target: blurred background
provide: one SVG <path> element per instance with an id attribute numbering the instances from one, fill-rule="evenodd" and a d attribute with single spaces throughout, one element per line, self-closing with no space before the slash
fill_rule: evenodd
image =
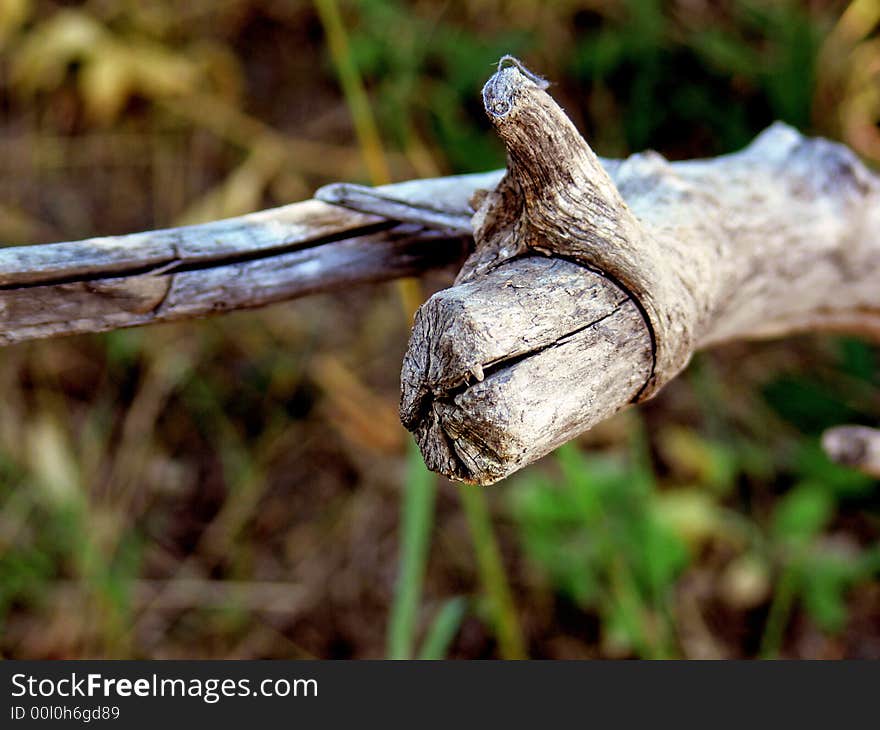
<path id="1" fill-rule="evenodd" d="M 428 474 L 397 419 L 398 377 L 414 298 L 427 296 L 435 283 L 376 286 L 203 321 L 19 345 L 0 351 L 0 655 L 10 658 L 352 658 L 402 656 L 579 658 L 584 657 L 880 657 L 880 484 L 829 462 L 817 446 L 823 428 L 846 422 L 880 425 L 880 349 L 859 339 L 821 336 L 722 347 L 698 356 L 688 370 L 650 403 L 623 413 L 521 473 L 489 489 L 459 487 Z M 501 167 L 505 159 L 483 116 L 478 93 L 500 55 L 513 52 L 554 82 L 553 93 L 600 154 L 616 157 L 651 147 L 674 159 L 735 151 L 775 119 L 849 144 L 872 166 L 880 162 L 880 1 L 492 0 L 447 1 L 241 0 L 0 0 L 0 246 L 91 237 L 215 219 L 310 197 L 316 186 L 338 179 L 372 183 Z"/>

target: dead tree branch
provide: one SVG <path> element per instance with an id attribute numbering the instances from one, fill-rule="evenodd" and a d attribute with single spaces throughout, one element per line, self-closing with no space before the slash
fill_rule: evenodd
<path id="1" fill-rule="evenodd" d="M 629 404 L 650 397 L 683 368 L 695 350 L 725 340 L 773 336 L 810 329 L 880 334 L 880 181 L 843 146 L 819 139 L 807 139 L 784 125 L 773 125 L 742 152 L 714 159 L 672 163 L 649 151 L 620 161 L 598 159 L 545 89 L 546 83 L 507 57 L 482 91 L 486 111 L 508 150 L 508 171 L 409 182 L 375 188 L 340 183 L 317 191 L 317 199 L 205 225 L 64 243 L 0 249 L 0 344 L 204 316 L 454 266 L 477 243 L 453 286 L 426 301 L 417 316 L 402 373 L 401 419 L 416 436 L 428 466 L 453 478 L 489 485 L 527 464 Z M 826 438 L 826 448 L 842 460 L 854 460 L 839 432 Z M 873 435 L 858 431 L 859 443 L 874 444 Z M 870 461 L 876 447 L 857 451 Z"/>
<path id="2" fill-rule="evenodd" d="M 462 260 L 471 238 L 448 227 L 438 230 L 350 210 L 315 199 L 232 219 L 181 228 L 55 244 L 0 249 L 0 346 L 37 338 L 91 332 L 205 316 L 214 313 L 255 307 L 319 292 L 339 290 L 357 284 L 422 274 L 428 269 L 453 266 Z"/>
<path id="3" fill-rule="evenodd" d="M 546 84 L 512 59 L 504 59 L 482 92 L 486 112 L 508 149 L 508 173 L 495 189 L 484 196 L 473 220 L 476 248 L 452 288 L 435 294 L 419 311 L 403 368 L 401 418 L 416 436 L 428 466 L 455 479 L 488 484 L 507 476 L 632 402 L 649 398 L 681 370 L 696 349 L 725 340 L 774 336 L 811 329 L 880 333 L 880 183 L 846 147 L 820 139 L 807 139 L 785 125 L 775 124 L 740 153 L 709 160 L 671 164 L 655 153 L 637 154 L 619 163 L 601 163 L 545 89 Z"/>

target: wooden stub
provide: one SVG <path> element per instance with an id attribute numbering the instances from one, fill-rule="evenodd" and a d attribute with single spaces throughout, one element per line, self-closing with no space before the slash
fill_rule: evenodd
<path id="1" fill-rule="evenodd" d="M 485 483 L 495 481 L 529 463 L 618 410 L 621 404 L 635 397 L 651 372 L 650 336 L 638 309 L 626 293 L 602 276 L 576 264 L 557 259 L 531 257 L 506 263 L 481 278 L 437 293 L 418 312 L 403 369 L 402 421 L 415 434 L 428 467 L 455 479 Z"/>

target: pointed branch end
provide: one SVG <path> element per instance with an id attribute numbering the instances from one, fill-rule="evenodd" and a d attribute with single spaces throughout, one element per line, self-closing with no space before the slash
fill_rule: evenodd
<path id="1" fill-rule="evenodd" d="M 496 73 L 491 76 L 484 86 L 482 93 L 485 111 L 491 120 L 496 121 L 507 117 L 515 108 L 517 99 L 523 90 L 531 87 L 543 91 L 549 87 L 549 81 L 529 70 L 520 60 L 510 55 L 505 55 L 499 61 Z"/>

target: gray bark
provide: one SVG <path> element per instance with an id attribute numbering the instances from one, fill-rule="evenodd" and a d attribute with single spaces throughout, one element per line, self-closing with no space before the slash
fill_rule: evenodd
<path id="1" fill-rule="evenodd" d="M 90 332 L 198 317 L 231 310 L 256 307 L 319 292 L 339 290 L 357 284 L 420 274 L 429 269 L 452 266 L 460 262 L 471 241 L 456 231 L 431 229 L 415 224 L 405 224 L 313 200 L 223 221 L 188 227 L 63 243 L 0 249 L 0 345 L 11 344 L 31 339 Z"/>

